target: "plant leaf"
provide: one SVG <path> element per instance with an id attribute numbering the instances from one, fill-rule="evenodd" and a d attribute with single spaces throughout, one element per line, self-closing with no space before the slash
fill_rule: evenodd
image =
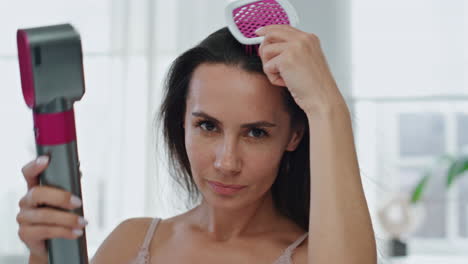
<path id="1" fill-rule="evenodd" d="M 453 155 L 447 154 L 443 154 L 436 159 L 433 166 L 430 167 L 425 169 L 424 175 L 418 183 L 412 193 L 411 202 L 412 204 L 416 203 L 421 200 L 423 194 L 428 181 L 432 177 L 432 173 L 434 169 L 434 167 L 438 166 L 442 163 L 451 163 L 455 161 L 455 157 Z"/>
<path id="2" fill-rule="evenodd" d="M 464 156 L 453 162 L 450 167 L 448 172 L 447 181 L 447 188 L 448 188 L 452 185 L 456 178 L 457 178 L 462 175 L 462 174 L 468 170 L 468 156 Z"/>
<path id="3" fill-rule="evenodd" d="M 426 171 L 425 175 L 422 178 L 417 185 L 413 192 L 411 200 L 411 203 L 415 203 L 419 201 L 421 198 L 426 185 L 431 175 L 429 171 Z"/>

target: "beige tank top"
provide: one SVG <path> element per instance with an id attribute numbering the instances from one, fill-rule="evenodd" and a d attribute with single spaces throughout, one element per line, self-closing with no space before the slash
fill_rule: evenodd
<path id="1" fill-rule="evenodd" d="M 154 218 L 148 230 L 143 243 L 135 259 L 130 264 L 149 264 L 150 260 L 149 247 L 156 228 L 158 224 L 161 219 L 159 218 Z M 307 238 L 308 232 L 302 235 L 295 241 L 284 250 L 283 253 L 273 264 L 293 264 L 292 257 L 294 250 Z"/>

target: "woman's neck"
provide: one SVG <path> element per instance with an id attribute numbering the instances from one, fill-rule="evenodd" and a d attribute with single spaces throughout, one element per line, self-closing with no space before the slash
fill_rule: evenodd
<path id="1" fill-rule="evenodd" d="M 279 213 L 274 206 L 271 191 L 269 191 L 264 197 L 256 202 L 249 205 L 234 209 L 230 209 L 215 207 L 212 206 L 203 199 L 200 205 L 192 210 L 192 218 L 195 224 L 201 231 L 206 232 L 216 241 L 227 241 L 238 236 L 256 234 L 272 230 L 279 218 Z"/>

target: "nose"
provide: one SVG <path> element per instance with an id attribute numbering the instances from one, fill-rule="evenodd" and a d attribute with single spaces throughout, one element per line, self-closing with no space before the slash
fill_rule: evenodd
<path id="1" fill-rule="evenodd" d="M 242 164 L 240 156 L 238 152 L 238 147 L 235 139 L 224 139 L 222 143 L 218 148 L 214 165 L 215 168 L 219 170 L 222 174 L 227 175 L 231 175 L 238 174 L 241 170 Z"/>

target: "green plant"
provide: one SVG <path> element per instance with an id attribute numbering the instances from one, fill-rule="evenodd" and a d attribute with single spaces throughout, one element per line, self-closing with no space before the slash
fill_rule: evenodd
<path id="1" fill-rule="evenodd" d="M 421 200 L 427 185 L 431 177 L 433 177 L 433 173 L 435 168 L 442 165 L 441 163 L 448 163 L 448 168 L 446 176 L 446 186 L 448 190 L 457 179 L 465 173 L 468 169 L 468 155 L 458 156 L 458 157 L 446 154 L 439 157 L 434 164 L 435 165 L 425 169 L 423 175 L 421 179 L 415 187 L 412 193 L 411 198 L 411 203 L 416 203 Z"/>

